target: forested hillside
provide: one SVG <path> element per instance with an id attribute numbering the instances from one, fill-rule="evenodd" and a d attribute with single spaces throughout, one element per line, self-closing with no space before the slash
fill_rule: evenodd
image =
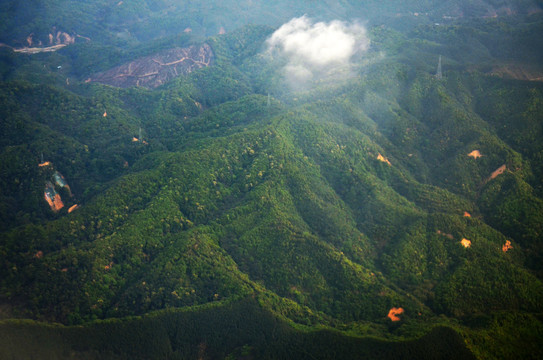
<path id="1" fill-rule="evenodd" d="M 166 1 L 3 2 L 0 56 L 0 328 L 0 358 L 238 358 L 422 358 L 539 358 L 543 336 L 543 79 L 542 7 L 539 1 L 465 1 L 339 2 L 314 1 L 176 2 Z M 329 53 L 310 47 L 326 41 L 325 31 L 337 36 Z"/>

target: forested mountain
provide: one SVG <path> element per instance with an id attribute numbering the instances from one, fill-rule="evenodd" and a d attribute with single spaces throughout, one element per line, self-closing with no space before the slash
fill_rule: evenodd
<path id="1" fill-rule="evenodd" d="M 543 335 L 543 48 L 543 7 L 540 1 L 263 1 L 3 1 L 0 5 L 0 202 L 0 358 L 158 358 L 540 358 Z"/>

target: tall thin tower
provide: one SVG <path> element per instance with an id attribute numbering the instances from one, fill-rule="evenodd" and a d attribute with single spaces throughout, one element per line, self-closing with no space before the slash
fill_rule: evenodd
<path id="1" fill-rule="evenodd" d="M 442 79 L 442 64 L 441 59 L 442 61 L 442 57 L 443 56 L 439 55 L 438 68 L 437 66 L 436 78 L 440 80 Z"/>

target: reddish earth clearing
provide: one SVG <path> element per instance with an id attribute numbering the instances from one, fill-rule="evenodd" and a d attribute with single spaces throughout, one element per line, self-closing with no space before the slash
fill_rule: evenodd
<path id="1" fill-rule="evenodd" d="M 57 212 L 63 208 L 65 206 L 64 205 L 59 194 L 56 194 L 52 200 L 47 194 L 44 195 L 45 199 L 48 203 L 52 211 Z"/>
<path id="2" fill-rule="evenodd" d="M 404 313 L 404 309 L 400 307 L 401 308 L 392 307 L 394 308 L 391 308 L 387 316 L 391 321 L 396 322 L 402 320 L 397 315 Z"/>
<path id="3" fill-rule="evenodd" d="M 502 251 L 505 252 L 509 251 L 509 250 L 513 249 L 511 242 L 512 241 L 506 240 L 506 242 L 502 247 Z"/>

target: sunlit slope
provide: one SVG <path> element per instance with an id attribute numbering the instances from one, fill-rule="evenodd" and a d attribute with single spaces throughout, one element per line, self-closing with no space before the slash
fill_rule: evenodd
<path id="1" fill-rule="evenodd" d="M 361 114 L 351 126 L 326 113 L 326 107 L 344 102 L 343 110 L 352 112 L 357 107 L 349 102 L 358 96 L 357 90 L 324 103 L 318 102 L 282 110 L 280 105 L 267 105 L 266 97 L 251 96 L 218 107 L 184 124 L 185 129 L 194 124 L 193 132 L 177 134 L 180 150 L 156 151 L 138 160 L 128 174 L 119 178 L 77 211 L 47 224 L 27 226 L 5 234 L 4 252 L 18 254 L 7 259 L 3 287 L 36 316 L 68 322 L 141 313 L 164 307 L 194 305 L 253 293 L 255 281 L 269 290 L 329 316 L 346 321 L 383 319 L 393 305 L 407 308 L 406 316 L 416 318 L 433 312 L 463 315 L 503 309 L 538 311 L 543 294 L 541 282 L 523 268 L 523 243 L 486 225 L 484 210 L 479 208 L 479 190 L 492 195 L 495 183 L 506 177 L 527 185 L 523 171 L 516 171 L 515 162 L 523 158 L 494 135 L 482 119 L 460 105 L 449 111 L 445 102 L 435 104 L 444 108 L 439 126 L 432 124 L 432 118 L 416 117 L 420 128 L 443 147 L 421 146 L 423 150 L 401 159 L 401 143 L 377 127 L 390 119 Z M 449 162 L 451 171 L 462 177 L 463 165 L 482 160 L 469 157 L 473 144 L 439 142 L 436 133 L 447 127 L 462 139 L 462 120 L 470 115 L 482 124 L 477 130 L 512 156 L 503 160 L 512 170 L 488 181 L 494 163 L 470 165 L 481 172 L 465 179 L 473 188 L 463 188 L 443 176 L 444 170 L 426 164 Z M 242 117 L 244 109 L 261 109 L 239 125 L 231 124 L 224 137 L 207 130 L 214 120 L 221 127 L 221 107 Z M 447 94 L 445 85 L 428 78 L 426 82 Z M 503 253 L 502 246 L 511 238 L 513 249 Z M 477 286 L 477 295 L 459 295 Z M 374 126 L 376 136 L 360 130 Z M 469 239 L 471 247 L 462 246 L 461 239 Z M 390 102 L 388 110 L 392 114 L 396 105 Z M 396 118 L 395 125 L 411 115 Z M 492 158 L 490 148 L 480 148 Z M 419 164 L 420 172 L 408 169 Z M 201 123 L 202 136 L 195 136 Z M 183 143 L 192 137 L 191 146 Z"/>
<path id="2" fill-rule="evenodd" d="M 301 304 L 321 304 L 315 310 L 327 310 L 332 315 L 351 317 L 382 318 L 397 299 L 394 291 L 389 292 L 381 279 L 369 271 L 370 258 L 365 265 L 361 248 L 368 248 L 367 242 L 347 213 L 333 214 L 342 207 L 341 201 L 319 178 L 312 164 L 294 151 L 291 143 L 273 126 L 253 129 L 218 140 L 194 150 L 177 153 L 150 155 L 141 161 L 158 165 L 123 177 L 78 212 L 51 223 L 41 239 L 31 232 L 13 231 L 11 244 L 19 249 L 27 245 L 28 266 L 41 268 L 44 278 L 52 276 L 59 281 L 57 289 L 53 290 L 51 281 L 43 282 L 39 276 L 32 287 L 25 287 L 30 299 L 49 288 L 53 296 L 39 307 L 50 309 L 54 306 L 56 315 L 63 317 L 73 312 L 74 303 L 87 302 L 88 311 L 101 317 L 106 315 L 138 313 L 172 304 L 176 306 L 195 304 L 246 293 L 238 266 L 253 280 L 264 281 L 264 285 L 284 296 L 299 294 Z M 71 296 L 64 291 L 62 297 L 69 297 L 64 304 L 54 295 L 71 282 L 79 283 L 83 279 L 94 279 Z M 343 307 L 328 310 L 327 299 L 337 296 L 338 291 L 352 297 Z M 341 250 L 357 253 L 358 261 L 354 264 Z M 49 254 L 40 259 L 35 259 L 34 254 L 41 250 Z M 381 301 L 377 302 L 372 298 L 382 292 Z M 364 308 L 367 314 L 355 314 Z M 355 305 L 364 301 L 366 306 Z"/>

